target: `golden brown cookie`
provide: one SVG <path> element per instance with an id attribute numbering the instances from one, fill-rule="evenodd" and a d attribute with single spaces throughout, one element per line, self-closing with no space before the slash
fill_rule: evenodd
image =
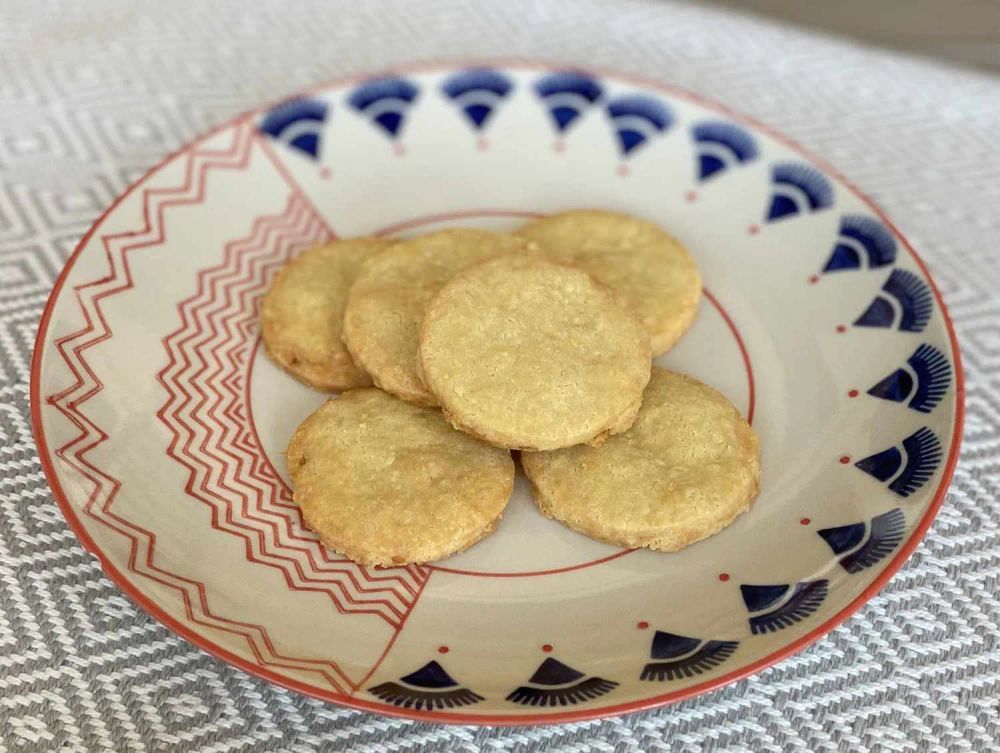
<path id="1" fill-rule="evenodd" d="M 514 480 L 514 466 L 510 454 L 451 428 L 438 411 L 409 404 L 373 387 L 349 391 L 321 406 L 299 426 L 288 447 L 287 460 L 294 487 L 294 497 L 308 526 L 317 533 L 325 545 L 360 564 L 386 566 L 426 562 L 443 558 L 469 547 L 494 529 L 510 497 Z"/>
<path id="2" fill-rule="evenodd" d="M 554 449 L 586 442 L 601 442 L 605 436 L 627 429 L 634 420 L 652 366 L 648 338 L 640 323 L 617 301 L 612 293 L 579 269 L 522 255 L 493 259 L 467 269 L 442 288 L 429 306 L 421 331 L 419 352 L 422 377 L 453 425 L 500 446 L 521 449 Z"/>
<path id="3" fill-rule="evenodd" d="M 261 311 L 262 335 L 268 354 L 285 370 L 310 386 L 329 391 L 346 389 L 372 384 L 367 375 L 355 365 L 343 343 L 341 335 L 344 309 L 350 287 L 363 261 L 386 246 L 388 242 L 372 238 L 356 238 L 338 241 L 306 251 L 286 264 L 273 282 L 263 300 Z"/>
<path id="4" fill-rule="evenodd" d="M 538 243 L 551 259 L 576 264 L 613 290 L 634 312 L 648 331 L 654 356 L 664 353 L 675 344 L 694 321 L 701 293 L 700 273 L 687 249 L 654 223 L 619 213 L 596 210 L 578 210 L 553 215 L 533 222 L 520 229 L 517 234 Z"/>
<path id="5" fill-rule="evenodd" d="M 587 536 L 623 547 L 675 551 L 720 531 L 751 506 L 759 491 L 760 453 L 757 435 L 723 395 L 693 378 L 654 367 L 637 419 L 630 430 L 612 437 L 601 447 L 575 447 L 558 451 L 522 454 L 522 464 L 535 489 L 537 504 L 542 513 Z"/>
<path id="6" fill-rule="evenodd" d="M 418 374 L 417 359 L 418 333 L 427 305 L 442 286 L 458 272 L 470 265 L 497 255 L 535 250 L 535 244 L 512 235 L 472 229 L 456 228 L 436 232 L 396 243 L 368 261 L 358 276 L 350 292 L 344 320 L 344 342 L 357 363 L 369 373 L 376 385 L 406 400 L 423 405 L 437 405 L 434 397 L 424 386 Z"/>

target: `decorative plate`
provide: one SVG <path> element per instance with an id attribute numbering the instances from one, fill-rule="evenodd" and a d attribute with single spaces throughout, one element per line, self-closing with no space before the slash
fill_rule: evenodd
<path id="1" fill-rule="evenodd" d="M 71 526 L 117 584 L 153 615 L 191 642 L 252 674 L 334 703 L 425 720 L 489 724 L 523 724 L 585 719 L 660 705 L 725 685 L 795 653 L 830 630 L 872 597 L 914 549 L 941 503 L 957 457 L 962 415 L 962 373 L 955 337 L 939 295 L 916 253 L 873 204 L 827 166 L 764 127 L 694 95 L 651 81 L 530 63 L 436 64 L 335 83 L 235 119 L 166 159 L 127 191 L 86 234 L 61 275 L 43 316 L 32 369 L 33 418 L 40 454 L 56 498 Z M 270 363 L 261 350 L 257 314 L 261 296 L 284 261 L 337 235 L 405 235 L 456 224 L 509 229 L 539 214 L 573 207 L 613 208 L 655 219 L 689 245 L 704 272 L 705 299 L 693 330 L 659 363 L 692 374 L 723 391 L 752 421 L 763 442 L 762 495 L 754 508 L 721 534 L 676 554 L 621 550 L 586 538 L 538 515 L 523 477 L 496 533 L 462 554 L 430 565 L 388 569 L 361 568 L 319 545 L 292 502 L 282 452 L 296 425 L 328 396 L 302 386 Z"/>

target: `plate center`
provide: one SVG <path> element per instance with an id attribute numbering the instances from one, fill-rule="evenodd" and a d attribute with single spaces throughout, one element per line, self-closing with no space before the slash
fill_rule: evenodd
<path id="1" fill-rule="evenodd" d="M 541 516 L 534 505 L 530 484 L 519 469 L 513 496 L 495 533 L 469 549 L 429 567 L 454 574 L 485 577 L 526 577 L 547 575 L 594 566 L 627 555 L 630 551 L 589 539 Z M 669 354 L 656 360 L 656 364 L 694 375 L 724 392 L 745 415 L 753 412 L 753 384 L 750 362 L 740 336 L 720 301 L 707 292 L 691 332 Z M 302 385 L 272 364 L 261 347 L 255 348 L 250 375 L 251 417 L 262 447 L 275 469 L 289 482 L 283 455 L 288 441 L 298 424 L 329 397 Z M 485 210 L 453 213 L 411 220 L 386 227 L 387 234 L 424 232 L 446 226 L 462 225 L 510 230 L 532 214 L 513 211 L 496 212 Z"/>

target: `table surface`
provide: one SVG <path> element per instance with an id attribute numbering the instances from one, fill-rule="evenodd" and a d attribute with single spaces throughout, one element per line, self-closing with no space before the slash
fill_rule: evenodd
<path id="1" fill-rule="evenodd" d="M 342 2 L 158 2 L 13 0 L 0 5 L 0 753 L 11 751 L 513 751 L 993 751 L 1000 745 L 1000 312 L 1000 150 L 1000 80 L 986 73 L 950 68 L 691 3 L 586 0 L 463 0 Z M 692 89 L 765 121 L 829 160 L 881 204 L 926 258 L 956 321 L 967 373 L 967 433 L 952 489 L 926 540 L 886 589 L 846 623 L 800 655 L 726 689 L 672 707 L 594 722 L 516 731 L 418 724 L 329 706 L 263 683 L 217 661 L 172 635 L 120 595 L 70 533 L 49 493 L 35 451 L 28 420 L 29 364 L 37 321 L 58 271 L 92 221 L 143 171 L 193 136 L 251 106 L 339 75 L 440 56 L 526 55 L 638 73 Z"/>
<path id="2" fill-rule="evenodd" d="M 799 0 L 711 0 L 718 3 L 742 10 L 766 15 L 772 18 L 908 51 L 932 58 L 943 59 L 1000 71 L 1000 3 L 995 0 L 862 0 L 838 0 L 834 2 L 803 2 Z"/>

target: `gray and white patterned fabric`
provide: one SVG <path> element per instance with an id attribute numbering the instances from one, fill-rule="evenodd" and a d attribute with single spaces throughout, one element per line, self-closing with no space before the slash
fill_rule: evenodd
<path id="1" fill-rule="evenodd" d="M 995 751 L 1000 749 L 1000 160 L 1000 79 L 833 41 L 697 5 L 593 0 L 407 0 L 170 2 L 6 0 L 0 3 L 0 753 L 20 751 L 450 751 L 616 751 Z M 391 719 L 323 704 L 256 680 L 204 654 L 160 626 L 116 590 L 69 531 L 49 493 L 35 451 L 28 416 L 30 354 L 39 317 L 58 271 L 94 218 L 142 172 L 195 135 L 247 108 L 307 85 L 408 60 L 488 55 L 529 56 L 638 73 L 703 93 L 770 124 L 826 158 L 881 204 L 927 259 L 956 320 L 968 379 L 966 437 L 952 490 L 926 541 L 888 587 L 847 623 L 804 652 L 748 680 L 676 706 L 602 721 L 512 730 L 438 726 Z"/>

